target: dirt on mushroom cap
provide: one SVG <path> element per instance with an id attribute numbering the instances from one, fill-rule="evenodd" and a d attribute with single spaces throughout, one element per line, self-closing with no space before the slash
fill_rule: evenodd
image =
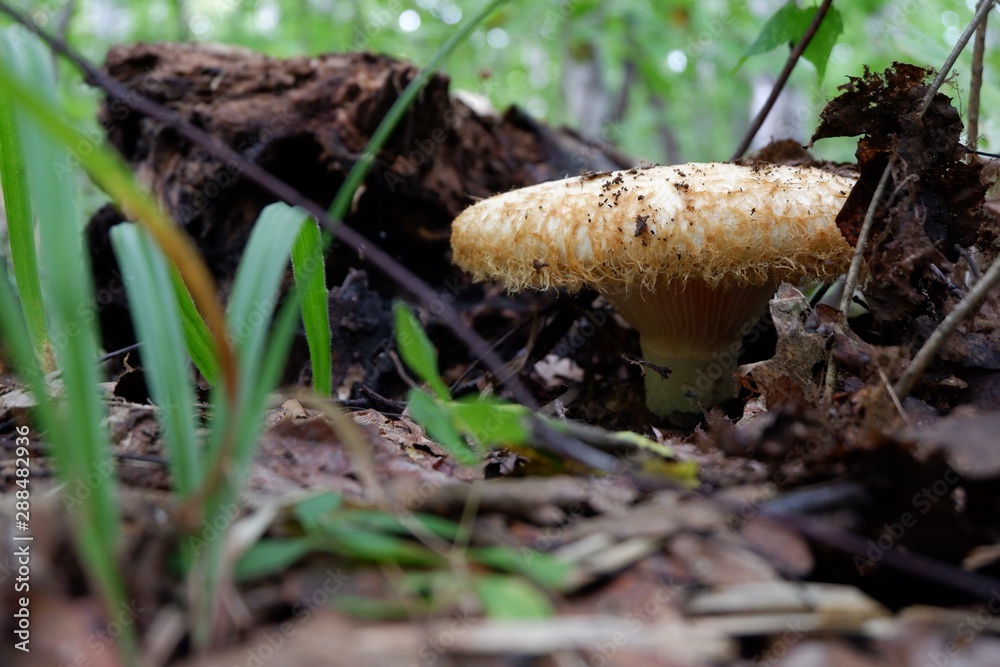
<path id="1" fill-rule="evenodd" d="M 453 261 L 477 280 L 496 280 L 512 291 L 564 287 L 574 291 L 589 285 L 605 291 L 627 291 L 641 287 L 648 289 L 694 278 L 714 286 L 764 283 L 777 280 L 795 281 L 803 277 L 831 278 L 845 271 L 852 251 L 834 221 L 855 181 L 817 169 L 775 165 L 753 166 L 707 163 L 656 167 L 615 172 L 600 178 L 576 177 L 537 185 L 494 196 L 465 210 L 452 224 Z"/>

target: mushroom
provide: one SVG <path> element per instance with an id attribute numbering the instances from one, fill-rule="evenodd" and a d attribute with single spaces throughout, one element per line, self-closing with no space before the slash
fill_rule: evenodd
<path id="1" fill-rule="evenodd" d="M 716 163 L 653 167 L 563 179 L 511 191 L 479 202 L 462 212 L 452 224 L 453 261 L 477 280 L 498 280 L 510 291 L 563 287 L 573 292 L 590 285 L 616 307 L 621 315 L 639 332 L 643 359 L 663 371 L 645 370 L 646 405 L 654 414 L 695 413 L 737 395 L 733 377 L 743 336 L 758 319 L 780 283 L 809 277 L 829 279 L 845 271 L 852 251 L 834 221 L 855 181 L 817 169 L 774 165 L 748 166 Z"/>

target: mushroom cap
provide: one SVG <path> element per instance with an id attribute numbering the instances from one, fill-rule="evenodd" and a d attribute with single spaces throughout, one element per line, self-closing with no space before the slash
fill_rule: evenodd
<path id="1" fill-rule="evenodd" d="M 650 290 L 691 279 L 702 279 L 709 287 L 763 284 L 812 277 L 831 278 L 845 271 L 852 251 L 834 222 L 855 181 L 817 169 L 776 165 L 749 166 L 721 163 L 694 163 L 623 171 L 554 181 L 507 192 L 476 203 L 458 216 L 452 226 L 453 261 L 477 280 L 500 281 L 509 289 L 564 287 L 573 292 L 589 284 L 603 292 L 627 292 L 640 287 Z"/>

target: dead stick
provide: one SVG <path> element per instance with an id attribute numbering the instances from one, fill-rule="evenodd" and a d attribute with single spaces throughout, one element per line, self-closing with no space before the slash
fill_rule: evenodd
<path id="1" fill-rule="evenodd" d="M 958 40 L 932 84 L 925 97 L 922 108 L 919 113 L 919 117 L 923 117 L 930 105 L 934 96 L 947 77 L 952 67 L 979 25 L 985 19 L 995 0 L 986 0 L 980 4 L 974 17 Z"/>
<path id="2" fill-rule="evenodd" d="M 739 159 L 746 151 L 766 119 L 787 82 L 793 69 L 818 30 L 831 5 L 834 0 L 825 0 L 818 8 L 808 28 L 789 55 L 784 67 L 773 87 L 768 98 L 753 120 L 746 134 L 730 159 L 732 161 Z"/>
<path id="3" fill-rule="evenodd" d="M 977 27 L 973 50 L 968 111 L 967 144 L 973 151 L 978 147 L 978 128 L 979 118 L 980 96 L 982 84 L 983 62 L 988 18 L 988 14 Z M 970 163 L 977 159 L 974 153 L 969 153 L 967 159 Z M 993 0 L 980 0 L 980 7 L 992 1 Z"/>
<path id="4" fill-rule="evenodd" d="M 981 600 L 987 599 L 993 590 L 1000 588 L 1000 580 L 974 572 L 966 571 L 952 565 L 915 552 L 902 549 L 890 549 L 882 552 L 879 564 L 916 577 L 924 581 L 934 582 L 972 595 Z M 871 544 L 865 537 L 845 530 L 830 522 L 799 514 L 769 513 L 765 506 L 761 517 L 780 526 L 788 527 L 805 537 L 853 556 L 857 566 L 868 566 L 867 553 Z"/>
<path id="5" fill-rule="evenodd" d="M 1000 283 L 1000 258 L 997 258 L 983 276 L 938 326 L 914 357 L 910 364 L 894 386 L 894 390 L 901 399 L 907 395 L 939 350 L 959 325 L 981 302 L 992 288 Z"/>

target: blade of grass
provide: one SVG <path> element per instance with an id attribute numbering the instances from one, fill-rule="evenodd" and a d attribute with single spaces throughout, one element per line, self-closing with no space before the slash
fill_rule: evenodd
<path id="1" fill-rule="evenodd" d="M 292 247 L 305 220 L 304 211 L 281 203 L 270 204 L 263 210 L 254 226 L 235 275 L 233 291 L 227 310 L 229 330 L 237 347 L 239 358 L 245 373 L 240 390 L 251 389 L 258 380 L 255 376 L 262 358 L 261 352 L 268 333 L 268 324 L 278 299 L 280 283 L 288 264 Z"/>
<path id="2" fill-rule="evenodd" d="M 195 431 L 194 397 L 177 301 L 172 286 L 170 271 L 162 254 L 145 231 L 132 224 L 120 224 L 111 229 L 112 244 L 122 270 L 132 318 L 141 346 L 139 352 L 154 403 L 160 409 L 160 421 L 164 429 L 167 453 L 175 485 L 181 497 L 187 497 L 198 487 L 201 468 Z"/>
<path id="3" fill-rule="evenodd" d="M 24 114 L 20 123 L 28 184 L 39 227 L 40 267 L 46 278 L 45 307 L 55 359 L 65 386 L 65 399 L 50 424 L 50 440 L 60 478 L 65 482 L 64 499 L 74 517 L 75 535 L 81 559 L 95 589 L 109 612 L 122 608 L 126 601 L 117 561 L 119 518 L 115 496 L 114 466 L 110 458 L 109 437 L 102 423 L 105 411 L 97 391 L 99 376 L 94 360 L 98 359 L 92 288 L 88 266 L 81 246 L 80 223 L 82 219 L 78 204 L 75 179 L 70 179 L 54 197 L 50 189 L 53 168 L 69 163 L 69 154 L 48 129 L 36 124 L 36 117 Z M 58 107 L 54 82 L 45 51 L 35 39 L 26 39 L 15 45 L 9 31 L 1 31 L 0 42 L 5 53 L 0 58 L 0 71 L 20 89 L 30 83 L 35 93 L 28 95 L 36 104 Z M 127 628 L 118 640 L 126 661 L 134 661 L 136 650 L 134 630 Z M 36 398 L 40 403 L 47 400 L 43 390 Z M 18 104 L 26 101 L 18 95 L 11 96 Z"/>
<path id="4" fill-rule="evenodd" d="M 253 455 L 262 423 L 266 399 L 277 383 L 286 363 L 300 305 L 297 293 L 288 295 L 272 327 L 272 318 L 282 278 L 289 261 L 291 249 L 303 220 L 302 211 L 277 203 L 265 208 L 254 227 L 237 271 L 228 311 L 229 326 L 237 346 L 243 381 L 239 388 L 238 401 L 232 409 L 225 401 L 217 404 L 211 432 L 211 467 L 201 488 L 182 512 L 203 517 L 202 536 L 215 532 L 213 539 L 200 539 L 204 547 L 189 575 L 189 583 L 195 620 L 192 629 L 196 646 L 207 647 L 216 624 L 216 591 L 222 578 L 234 565 L 226 561 L 223 534 L 237 507 L 236 499 Z"/>
<path id="5" fill-rule="evenodd" d="M 286 299 L 274 322 L 257 381 L 240 406 L 240 414 L 255 415 L 255 419 L 242 419 L 236 435 L 236 454 L 226 477 L 226 482 L 205 502 L 206 529 L 210 530 L 219 525 L 220 518 L 226 523 L 237 506 L 238 493 L 246 474 L 262 424 L 263 410 L 267 397 L 277 384 L 284 369 L 294 333 L 300 306 L 297 295 L 294 291 Z M 215 592 L 224 574 L 231 572 L 235 565 L 225 551 L 225 542 L 221 536 L 209 541 L 198 566 L 192 570 L 189 580 L 195 614 L 194 637 L 196 646 L 206 646 L 215 624 L 214 604 L 216 600 Z M 221 403 L 223 412 L 226 404 Z"/>
<path id="6" fill-rule="evenodd" d="M 47 324 L 37 263 L 33 221 L 23 148 L 18 127 L 17 110 L 12 100 L 6 95 L 0 94 L 0 179 L 2 183 L 4 208 L 7 224 L 11 259 L 24 318 L 34 351 L 47 373 L 55 369 L 48 343 Z"/>
<path id="7" fill-rule="evenodd" d="M 302 319 L 306 334 L 312 368 L 314 393 L 322 397 L 330 397 L 332 390 L 331 347 L 331 334 L 328 304 L 328 293 L 326 288 L 323 243 L 318 225 L 310 218 L 304 222 L 292 250 L 292 262 L 295 279 L 302 301 Z"/>
<path id="8" fill-rule="evenodd" d="M 192 361 L 210 385 L 215 387 L 218 383 L 220 375 L 219 362 L 215 354 L 212 334 L 198 310 L 181 276 L 172 264 L 170 270 L 170 275 L 176 300 L 181 312 L 181 319 L 187 351 Z"/>
<path id="9" fill-rule="evenodd" d="M 230 401 L 235 403 L 238 380 L 236 361 L 226 333 L 225 314 L 219 303 L 214 281 L 190 238 L 166 216 L 152 197 L 137 185 L 134 176 L 118 155 L 101 144 L 96 144 L 75 129 L 55 112 L 58 105 L 41 100 L 34 91 L 34 86 L 18 80 L 7 64 L 11 61 L 5 58 L 0 64 L 0 88 L 24 107 L 31 117 L 47 134 L 66 146 L 85 147 L 73 155 L 96 185 L 109 195 L 128 216 L 148 229 L 171 263 L 177 266 L 192 297 L 212 334 L 214 351 L 219 361 L 220 379 Z M 72 163 L 67 160 L 49 166 L 49 170 Z"/>

